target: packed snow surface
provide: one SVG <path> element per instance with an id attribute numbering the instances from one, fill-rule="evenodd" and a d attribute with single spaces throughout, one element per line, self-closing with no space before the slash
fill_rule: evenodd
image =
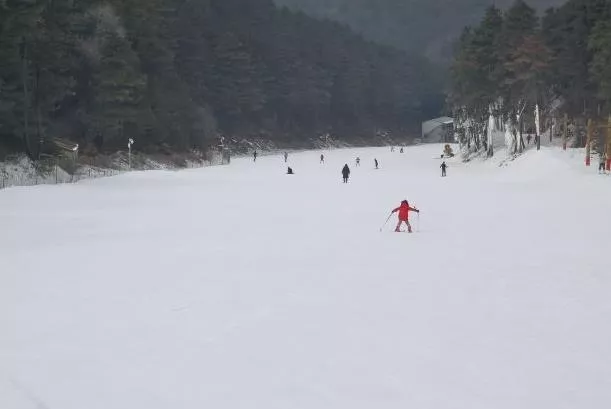
<path id="1" fill-rule="evenodd" d="M 289 409 L 391 408 L 448 409 L 606 409 L 611 408 L 611 179 L 583 166 L 580 157 L 555 149 L 534 150 L 500 168 L 497 160 L 471 162 L 449 161 L 448 178 L 440 178 L 440 146 L 423 146 L 392 153 L 386 148 L 325 151 L 326 164 L 319 164 L 320 151 L 291 154 L 288 160 L 296 175 L 287 175 L 282 155 L 234 160 L 229 166 L 182 171 L 138 172 L 70 185 L 12 188 L 0 192 L 0 408 L 7 409 Z M 423 211 L 410 217 L 417 233 L 393 233 L 396 215 L 379 231 L 388 214 L 403 198 Z M 352 168 L 350 183 L 342 184 L 340 170 L 346 162 Z M 382 168 L 374 170 L 374 157 Z"/>

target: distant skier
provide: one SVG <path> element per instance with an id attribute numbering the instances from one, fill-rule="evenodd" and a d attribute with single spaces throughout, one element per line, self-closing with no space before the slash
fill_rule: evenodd
<path id="1" fill-rule="evenodd" d="M 378 169 L 379 167 L 379 163 L 377 159 L 375 157 L 374 159 L 375 169 Z"/>
<path id="2" fill-rule="evenodd" d="M 257 158 L 258 155 L 256 149 L 253 154 L 253 161 L 256 162 Z"/>
<path id="3" fill-rule="evenodd" d="M 285 164 L 288 160 L 288 152 L 284 152 L 284 158 Z"/>
<path id="4" fill-rule="evenodd" d="M 442 177 L 445 177 L 446 175 L 447 164 L 446 164 L 444 160 L 441 165 L 440 166 L 440 167 L 442 171 Z"/>
<path id="5" fill-rule="evenodd" d="M 400 153 L 404 153 L 404 149 L 402 146 L 400 149 Z"/>
<path id="6" fill-rule="evenodd" d="M 405 222 L 408 228 L 408 232 L 412 234 L 412 228 L 409 222 L 409 212 L 414 211 L 418 213 L 421 212 L 416 208 L 410 207 L 407 200 L 403 200 L 399 207 L 395 208 L 392 213 L 400 212 L 398 214 L 398 223 L 395 229 L 395 232 L 401 232 L 400 228 L 403 222 Z"/>
<path id="7" fill-rule="evenodd" d="M 598 169 L 599 173 L 605 173 L 606 167 L 605 169 L 606 163 L 606 157 L 605 153 L 600 153 L 599 158 L 599 167 Z"/>
<path id="8" fill-rule="evenodd" d="M 346 163 L 342 169 L 343 183 L 348 183 L 349 176 L 350 174 L 350 170 L 347 164 Z"/>
<path id="9" fill-rule="evenodd" d="M 321 154 L 320 157 L 320 163 L 323 164 L 324 164 L 324 154 Z"/>
<path id="10" fill-rule="evenodd" d="M 530 145 L 532 139 L 532 135 L 530 134 L 528 134 L 527 137 L 527 144 Z"/>
<path id="11" fill-rule="evenodd" d="M 287 174 L 291 175 L 295 174 L 294 173 L 291 167 L 288 167 L 287 172 Z"/>
<path id="12" fill-rule="evenodd" d="M 357 167 L 360 166 L 360 157 L 357 157 L 355 162 Z"/>

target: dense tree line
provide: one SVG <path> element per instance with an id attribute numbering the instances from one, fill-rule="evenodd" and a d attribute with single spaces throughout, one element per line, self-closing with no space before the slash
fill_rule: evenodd
<path id="1" fill-rule="evenodd" d="M 459 40 L 451 71 L 452 82 L 449 100 L 458 118 L 468 118 L 475 131 L 469 136 L 478 148 L 487 142 L 479 137 L 484 134 L 490 112 L 521 132 L 524 117 L 534 118 L 533 111 L 537 105 L 542 108 L 542 126 L 549 128 L 557 116 L 566 114 L 572 118 L 606 118 L 611 109 L 611 0 L 570 0 L 558 8 L 550 8 L 540 19 L 533 8 L 521 0 L 517 0 L 505 13 L 494 7 L 489 8 L 478 26 L 466 28 Z M 519 135 L 516 150 L 523 148 L 523 141 Z"/>
<path id="2" fill-rule="evenodd" d="M 428 63 L 422 58 L 369 42 L 337 23 L 316 20 L 303 14 L 279 8 L 270 0 L 2 0 L 0 6 L 0 145 L 11 150 L 24 151 L 34 159 L 45 152 L 50 141 L 60 139 L 78 143 L 84 150 L 107 151 L 125 147 L 128 138 L 133 137 L 140 149 L 166 146 L 172 149 L 206 148 L 221 133 L 227 135 L 302 135 L 325 131 L 348 135 L 381 127 L 395 130 L 416 125 L 423 115 L 434 114 L 440 108 L 441 91 Z"/>
<path id="3" fill-rule="evenodd" d="M 279 4 L 302 10 L 316 16 L 328 18 L 346 23 L 369 39 L 405 50 L 423 53 L 437 61 L 446 63 L 452 58 L 452 42 L 458 36 L 465 25 L 476 24 L 483 14 L 486 5 L 493 3 L 502 10 L 509 7 L 514 0 L 497 0 L 493 1 L 483 0 L 396 0 L 274 0 Z M 530 0 L 533 7 L 542 11 L 549 7 L 562 4 L 564 0 Z"/>

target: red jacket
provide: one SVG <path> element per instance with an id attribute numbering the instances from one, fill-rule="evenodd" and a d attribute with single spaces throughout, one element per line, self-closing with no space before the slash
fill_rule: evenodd
<path id="1" fill-rule="evenodd" d="M 408 203 L 406 202 L 402 202 L 400 206 L 401 207 L 395 208 L 392 212 L 394 213 L 398 211 L 399 213 L 398 218 L 399 216 L 399 220 L 403 221 L 407 221 L 409 216 L 409 211 L 419 211 L 415 208 L 410 207 Z"/>

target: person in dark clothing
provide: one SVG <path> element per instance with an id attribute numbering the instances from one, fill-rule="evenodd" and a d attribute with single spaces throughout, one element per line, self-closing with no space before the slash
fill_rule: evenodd
<path id="1" fill-rule="evenodd" d="M 294 173 L 291 167 L 288 167 L 287 172 L 287 174 L 291 175 L 294 174 Z"/>
<path id="2" fill-rule="evenodd" d="M 530 145 L 532 139 L 532 135 L 530 134 L 528 134 L 527 137 L 527 144 Z"/>
<path id="3" fill-rule="evenodd" d="M 258 155 L 256 149 L 253 154 L 253 160 L 255 163 Z"/>
<path id="4" fill-rule="evenodd" d="M 404 153 L 404 149 L 402 146 L 400 149 L 400 153 Z"/>
<path id="5" fill-rule="evenodd" d="M 320 163 L 323 164 L 324 164 L 324 154 L 321 154 L 320 157 Z"/>
<path id="6" fill-rule="evenodd" d="M 357 157 L 355 162 L 357 167 L 360 166 L 360 157 Z"/>
<path id="7" fill-rule="evenodd" d="M 343 183 L 348 183 L 349 176 L 350 174 L 350 170 L 347 164 L 346 163 L 342 169 Z"/>
<path id="8" fill-rule="evenodd" d="M 379 163 L 377 159 L 375 157 L 374 159 L 375 169 L 378 169 L 379 167 Z"/>
<path id="9" fill-rule="evenodd" d="M 441 165 L 440 164 L 440 168 L 442 169 L 442 177 L 445 177 L 446 175 L 447 164 L 446 164 L 444 160 Z"/>
<path id="10" fill-rule="evenodd" d="M 603 153 L 602 152 L 599 156 L 599 167 L 598 169 L 599 173 L 605 173 L 606 169 L 606 155 Z"/>

